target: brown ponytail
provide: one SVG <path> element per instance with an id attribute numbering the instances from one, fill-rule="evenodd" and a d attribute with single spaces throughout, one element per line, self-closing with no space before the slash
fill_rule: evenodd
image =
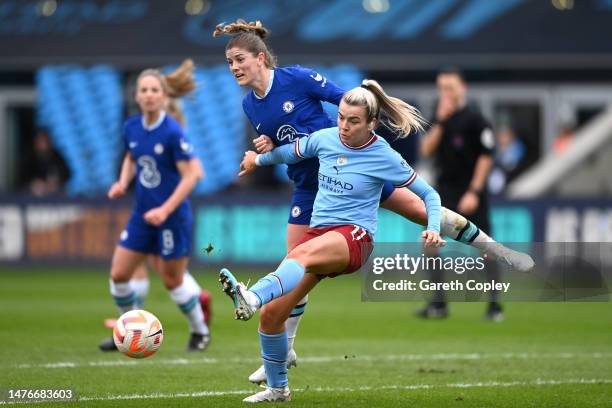
<path id="1" fill-rule="evenodd" d="M 277 66 L 277 58 L 267 46 L 264 40 L 269 35 L 269 30 L 263 26 L 260 21 L 248 22 L 242 19 L 238 19 L 237 21 L 226 25 L 222 23 L 217 25 L 213 33 L 213 37 L 217 37 L 224 34 L 233 36 L 226 46 L 226 50 L 236 47 L 250 52 L 253 56 L 257 56 L 262 51 L 265 56 L 265 63 L 267 68 L 271 69 Z"/>

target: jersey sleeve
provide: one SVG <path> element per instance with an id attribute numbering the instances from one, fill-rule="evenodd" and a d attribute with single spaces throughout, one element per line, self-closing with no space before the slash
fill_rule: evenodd
<path id="1" fill-rule="evenodd" d="M 386 181 L 390 181 L 396 188 L 409 186 L 414 181 L 417 175 L 413 168 L 409 165 L 403 157 L 389 146 L 386 150 L 386 154 L 384 158 L 384 162 L 381 167 L 379 175 L 380 178 Z"/>
<path id="2" fill-rule="evenodd" d="M 345 90 L 341 88 L 331 81 L 314 70 L 301 67 L 296 68 L 296 75 L 306 94 L 310 97 L 316 100 L 329 102 L 335 105 L 339 105 Z"/>
<path id="3" fill-rule="evenodd" d="M 174 162 L 183 160 L 187 161 L 192 159 L 194 156 L 194 148 L 186 134 L 182 131 L 181 127 L 173 131 L 170 138 L 171 148 L 173 156 Z"/>
<path id="4" fill-rule="evenodd" d="M 427 229 L 440 233 L 441 202 L 439 194 L 423 179 L 420 177 L 401 155 L 389 147 L 388 152 L 385 158 L 385 164 L 381 167 L 381 171 L 380 175 L 384 180 L 392 182 L 396 188 L 407 187 L 424 201 L 428 218 L 428 224 Z"/>
<path id="5" fill-rule="evenodd" d="M 270 152 L 258 155 L 257 164 L 261 166 L 284 163 L 289 164 L 294 164 L 302 160 L 310 158 L 317 157 L 321 146 L 321 142 L 325 138 L 320 136 L 320 131 L 317 131 L 306 137 L 296 139 L 294 143 L 277 147 Z"/>
<path id="6" fill-rule="evenodd" d="M 473 122 L 473 131 L 477 138 L 475 139 L 476 145 L 475 147 L 480 154 L 491 155 L 494 153 L 495 145 L 495 136 L 491 124 L 479 113 L 477 113 Z"/>

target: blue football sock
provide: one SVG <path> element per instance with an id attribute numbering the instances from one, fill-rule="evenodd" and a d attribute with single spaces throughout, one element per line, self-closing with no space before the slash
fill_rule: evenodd
<path id="1" fill-rule="evenodd" d="M 287 259 L 282 262 L 276 270 L 257 281 L 249 290 L 257 295 L 260 301 L 261 306 L 280 296 L 293 290 L 298 284 L 304 275 L 305 269 L 303 265 L 297 261 L 292 259 Z"/>
<path id="2" fill-rule="evenodd" d="M 287 367 L 288 342 L 286 330 L 278 334 L 266 334 L 259 331 L 260 337 L 263 363 L 266 373 L 268 387 L 275 388 L 281 388 L 288 386 Z"/>

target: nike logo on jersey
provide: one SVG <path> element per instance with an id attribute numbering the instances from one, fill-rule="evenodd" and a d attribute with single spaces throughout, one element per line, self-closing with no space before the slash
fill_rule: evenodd
<path id="1" fill-rule="evenodd" d="M 138 144 L 137 142 L 130 142 L 129 144 L 129 148 L 131 149 L 135 148 Z"/>
<path id="2" fill-rule="evenodd" d="M 261 123 L 258 123 L 256 127 L 256 130 L 259 131 L 259 126 L 260 128 Z"/>
<path id="3" fill-rule="evenodd" d="M 319 82 L 323 81 L 321 85 L 321 87 L 325 87 L 326 83 L 327 83 L 327 79 L 320 74 L 318 73 L 315 74 L 317 75 L 312 75 L 311 73 L 310 77 L 312 78 L 316 81 Z"/>
<path id="4" fill-rule="evenodd" d="M 182 139 L 180 141 L 180 146 L 183 152 L 186 153 L 191 153 L 193 150 L 193 146 L 185 141 L 186 140 Z"/>

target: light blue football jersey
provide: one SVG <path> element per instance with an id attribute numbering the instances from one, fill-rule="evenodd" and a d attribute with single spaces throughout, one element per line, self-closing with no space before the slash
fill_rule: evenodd
<path id="1" fill-rule="evenodd" d="M 428 217 L 428 229 L 439 232 L 441 204 L 438 193 L 421 179 L 407 162 L 382 138 L 373 133 L 371 138 L 361 147 L 350 147 L 340 140 L 338 127 L 319 130 L 304 138 L 298 139 L 294 144 L 281 146 L 268 153 L 259 156 L 258 163 L 262 165 L 282 163 L 295 163 L 308 158 L 318 157 L 320 165 L 318 175 L 318 192 L 316 197 L 310 227 L 317 227 L 350 224 L 354 224 L 366 229 L 373 237 L 376 232 L 377 213 L 382 188 L 385 181 L 390 181 L 397 187 L 408 187 L 426 202 Z"/>

